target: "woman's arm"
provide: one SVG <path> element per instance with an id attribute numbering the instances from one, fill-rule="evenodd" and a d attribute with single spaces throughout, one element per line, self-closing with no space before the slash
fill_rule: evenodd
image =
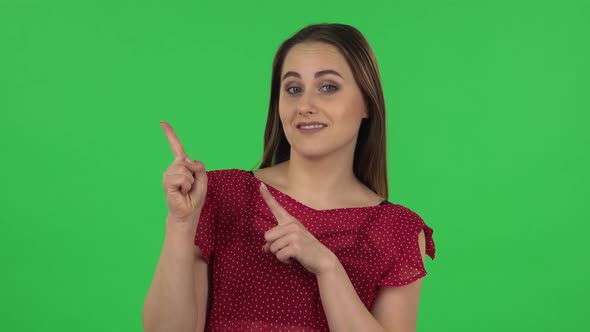
<path id="1" fill-rule="evenodd" d="M 146 332 L 192 332 L 203 330 L 208 289 L 208 278 L 206 264 L 202 262 L 200 249 L 194 245 L 194 231 L 187 229 L 181 229 L 169 227 L 171 223 L 167 222 L 166 233 L 159 261 L 149 290 L 145 298 L 142 315 L 143 326 Z"/>
<path id="2" fill-rule="evenodd" d="M 316 275 L 322 303 L 329 325 L 331 332 L 365 331 L 376 332 L 406 332 L 415 331 L 420 291 L 422 283 L 421 279 L 402 287 L 387 287 L 385 291 L 380 292 L 375 301 L 372 312 L 369 312 L 358 296 L 345 270 L 337 258 L 334 267 L 328 272 L 320 275 Z M 421 253 L 424 261 L 425 253 L 425 233 L 421 231 L 418 238 Z"/>

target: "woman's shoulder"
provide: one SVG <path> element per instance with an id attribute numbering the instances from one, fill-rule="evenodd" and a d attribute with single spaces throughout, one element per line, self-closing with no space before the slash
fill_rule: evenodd
<path id="1" fill-rule="evenodd" d="M 238 177 L 243 177 L 248 174 L 249 171 L 243 169 L 235 168 L 225 168 L 227 169 L 222 169 L 208 170 L 206 171 L 208 176 L 208 177 L 212 177 L 218 179 L 232 179 Z"/>
<path id="2" fill-rule="evenodd" d="M 238 184 L 242 183 L 250 177 L 252 176 L 248 171 L 243 169 L 237 168 L 225 168 L 221 169 L 207 170 L 207 180 L 208 184 L 215 185 L 226 185 L 234 183 Z"/>
<path id="3" fill-rule="evenodd" d="M 397 203 L 388 201 L 387 208 L 383 209 L 381 217 L 385 222 L 397 224 L 398 226 L 405 227 L 419 227 L 425 223 L 419 213 L 412 209 L 404 205 Z"/>
<path id="4" fill-rule="evenodd" d="M 402 234 L 410 234 L 417 233 L 426 225 L 420 215 L 413 210 L 403 205 L 389 201 L 387 204 L 383 204 L 368 213 L 371 221 L 365 225 L 368 231 L 375 233 L 375 236 L 391 238 L 399 236 Z"/>

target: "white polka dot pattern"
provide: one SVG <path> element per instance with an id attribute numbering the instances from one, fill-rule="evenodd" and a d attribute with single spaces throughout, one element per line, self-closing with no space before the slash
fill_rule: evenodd
<path id="1" fill-rule="evenodd" d="M 213 300 L 205 331 L 329 331 L 315 276 L 296 261 L 292 265 L 283 264 L 272 254 L 260 252 L 265 242 L 264 233 L 278 224 L 258 191 L 260 180 L 245 170 L 237 169 L 208 171 L 208 190 L 195 237 L 195 243 L 201 250 L 213 273 Z M 372 305 L 379 286 L 401 286 L 412 282 L 426 275 L 418 243 L 418 233 L 424 228 L 427 254 L 434 260 L 435 248 L 431 228 L 427 226 L 419 215 L 407 208 L 397 204 L 389 204 L 365 207 L 316 210 L 307 206 L 267 184 L 270 191 L 278 202 L 323 244 L 334 252 L 344 267 L 359 297 L 369 310 Z"/>

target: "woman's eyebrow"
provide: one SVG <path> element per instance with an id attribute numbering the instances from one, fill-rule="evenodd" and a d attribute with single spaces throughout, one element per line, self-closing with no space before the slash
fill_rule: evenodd
<path id="1" fill-rule="evenodd" d="M 341 74 L 340 75 L 337 71 L 330 69 L 325 69 L 327 70 L 322 70 L 317 72 L 314 74 L 314 78 L 317 78 L 324 75 L 329 74 L 333 74 L 338 76 L 344 79 Z M 284 74 L 281 80 L 282 81 L 288 77 L 294 77 L 301 78 L 301 76 L 299 73 L 292 71 L 288 71 L 288 72 Z"/>

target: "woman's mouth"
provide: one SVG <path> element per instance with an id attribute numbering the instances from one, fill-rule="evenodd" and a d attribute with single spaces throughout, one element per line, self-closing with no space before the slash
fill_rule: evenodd
<path id="1" fill-rule="evenodd" d="M 328 126 L 321 124 L 314 124 L 312 125 L 304 125 L 298 126 L 298 129 L 300 133 L 307 135 L 313 134 L 318 132 L 322 130 Z"/>

